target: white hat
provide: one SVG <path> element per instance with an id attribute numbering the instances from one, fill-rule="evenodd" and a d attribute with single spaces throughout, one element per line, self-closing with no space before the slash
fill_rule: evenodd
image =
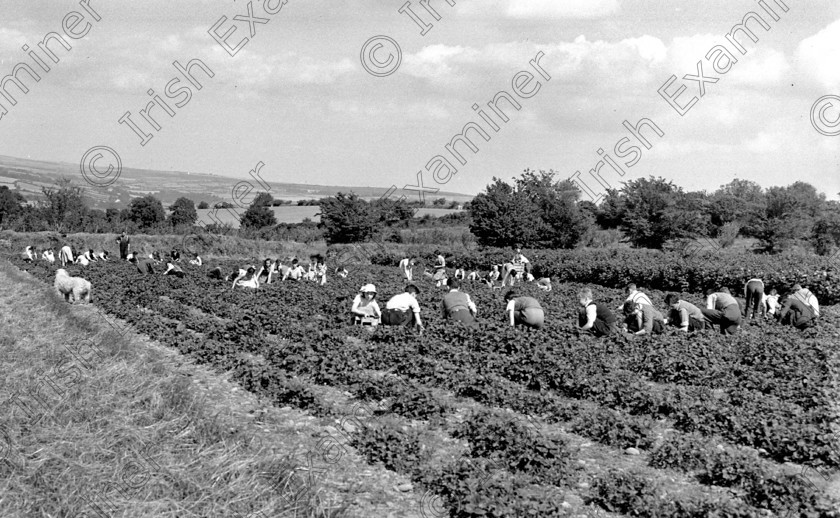
<path id="1" fill-rule="evenodd" d="M 376 293 L 376 287 L 372 284 L 368 284 L 363 286 L 360 290 L 360 292 L 367 293 Z"/>

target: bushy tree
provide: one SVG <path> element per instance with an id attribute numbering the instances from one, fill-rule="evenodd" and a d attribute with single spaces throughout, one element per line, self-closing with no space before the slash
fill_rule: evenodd
<path id="1" fill-rule="evenodd" d="M 159 225 L 166 221 L 166 215 L 161 200 L 150 194 L 143 197 L 133 199 L 128 207 L 127 219 L 133 222 L 142 230 L 150 229 Z"/>
<path id="2" fill-rule="evenodd" d="M 240 220 L 241 226 L 246 229 L 261 229 L 265 227 L 273 226 L 277 225 L 277 219 L 271 207 L 274 198 L 268 193 L 259 193 L 254 199 Z"/>
<path id="3" fill-rule="evenodd" d="M 55 186 L 41 188 L 46 199 L 39 211 L 50 229 L 62 232 L 77 230 L 83 230 L 83 225 L 87 208 L 83 198 L 82 189 L 73 185 L 71 180 L 67 178 L 62 178 L 57 181 Z"/>
<path id="4" fill-rule="evenodd" d="M 620 226 L 627 239 L 633 246 L 656 249 L 662 249 L 669 240 L 690 238 L 705 232 L 706 222 L 695 197 L 689 196 L 671 182 L 662 178 L 646 178 L 625 182 L 621 190 L 624 206 L 624 213 Z"/>
<path id="5" fill-rule="evenodd" d="M 19 193 L 11 190 L 5 185 L 0 187 L 0 228 L 5 225 L 11 220 L 23 211 L 22 206 L 26 201 L 24 197 Z"/>
<path id="6" fill-rule="evenodd" d="M 766 209 L 766 196 L 761 186 L 754 182 L 740 179 L 736 179 L 728 184 L 722 186 L 709 197 L 705 206 L 705 211 L 709 216 L 712 229 L 715 234 L 719 233 L 723 226 L 730 222 L 739 225 L 741 235 L 754 237 L 759 228 L 764 213 Z"/>
<path id="7" fill-rule="evenodd" d="M 817 219 L 822 213 L 825 202 L 824 194 L 818 193 L 814 187 L 804 182 L 798 182 L 786 187 L 770 187 L 766 193 L 766 208 L 755 236 L 759 238 L 760 245 L 765 251 L 773 253 L 778 252 L 792 245 L 795 241 L 811 237 Z"/>
<path id="8" fill-rule="evenodd" d="M 193 201 L 184 197 L 180 197 L 168 208 L 171 212 L 168 218 L 170 225 L 174 227 L 182 225 L 193 225 L 197 219 L 197 213 Z"/>
<path id="9" fill-rule="evenodd" d="M 497 178 L 481 193 L 474 198 L 470 205 L 469 211 L 472 221 L 469 228 L 481 245 L 504 247 L 520 246 L 540 248 L 546 247 L 569 248 L 576 246 L 584 235 L 588 222 L 587 214 L 578 207 L 576 202 L 580 193 L 570 181 L 555 182 L 553 172 L 535 172 L 527 170 L 511 185 Z"/>
<path id="10" fill-rule="evenodd" d="M 410 205 L 405 199 L 380 199 L 371 203 L 371 206 L 378 215 L 378 221 L 385 226 L 391 226 L 410 221 L 414 216 L 416 209 Z"/>
<path id="11" fill-rule="evenodd" d="M 328 244 L 362 242 L 367 241 L 375 234 L 379 213 L 371 204 L 360 198 L 354 193 L 347 194 L 339 192 L 336 196 L 320 199 L 320 214 L 321 220 L 319 227 L 324 229 L 325 237 Z"/>
<path id="12" fill-rule="evenodd" d="M 208 209 L 209 209 L 209 205 L 208 202 L 204 201 L 200 201 L 197 207 L 199 210 Z"/>

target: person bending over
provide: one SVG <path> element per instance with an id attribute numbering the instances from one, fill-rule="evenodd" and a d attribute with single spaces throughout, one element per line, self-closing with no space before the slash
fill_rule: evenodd
<path id="1" fill-rule="evenodd" d="M 461 280 L 457 278 L 450 280 L 449 285 L 450 290 L 443 298 L 441 304 L 442 317 L 447 320 L 459 321 L 467 325 L 472 325 L 476 323 L 475 316 L 477 312 L 476 306 L 469 295 L 460 291 L 461 285 Z"/>
<path id="2" fill-rule="evenodd" d="M 664 331 L 664 318 L 662 314 L 651 305 L 636 303 L 627 300 L 624 305 L 623 310 L 626 320 L 628 331 L 637 335 L 652 334 L 662 334 Z"/>
<path id="3" fill-rule="evenodd" d="M 415 285 L 410 284 L 405 287 L 404 293 L 393 296 L 386 304 L 386 308 L 382 315 L 382 324 L 389 326 L 398 326 L 402 325 L 409 326 L 414 324 L 422 331 L 423 325 L 420 316 L 420 307 L 415 297 L 421 292 Z"/>
<path id="4" fill-rule="evenodd" d="M 715 292 L 711 289 L 708 293 L 706 304 L 706 308 L 701 308 L 706 325 L 720 325 L 720 334 L 733 335 L 737 334 L 741 320 L 741 311 L 737 301 L 731 294 L 728 289 L 724 287 Z"/>
<path id="5" fill-rule="evenodd" d="M 174 276 L 181 278 L 185 278 L 185 273 L 180 267 L 176 265 L 171 262 L 167 262 L 167 269 L 163 273 L 163 275 Z"/>
<path id="6" fill-rule="evenodd" d="M 246 269 L 240 269 L 237 276 L 233 282 L 232 290 L 238 287 L 236 286 L 245 288 L 256 289 L 259 287 L 259 282 L 256 276 L 256 269 L 254 266 L 250 266 Z"/>
<path id="7" fill-rule="evenodd" d="M 804 330 L 815 325 L 817 317 L 812 308 L 791 294 L 786 297 L 782 305 L 777 318 L 781 324 L 792 326 L 800 330 Z"/>
<path id="8" fill-rule="evenodd" d="M 402 259 L 399 263 L 398 267 L 405 277 L 408 282 L 413 282 L 413 269 L 415 265 L 415 259 L 412 257 L 408 257 Z"/>
<path id="9" fill-rule="evenodd" d="M 756 316 L 760 312 L 761 316 L 765 317 L 765 308 L 764 304 L 765 292 L 765 286 L 762 280 L 758 278 L 753 278 L 746 282 L 744 286 L 744 295 L 746 302 L 742 318 L 747 319 L 751 308 L 752 312 L 750 319 L 754 320 Z"/>
<path id="10" fill-rule="evenodd" d="M 705 327 L 705 318 L 700 308 L 688 302 L 681 300 L 677 294 L 671 293 L 666 296 L 665 302 L 669 309 L 669 315 L 665 322 L 673 326 L 678 327 L 684 332 L 691 332 L 703 330 Z"/>
<path id="11" fill-rule="evenodd" d="M 151 260 L 145 259 L 139 259 L 134 255 L 132 254 L 129 260 L 137 269 L 139 273 L 144 274 L 156 274 Z"/>
<path id="12" fill-rule="evenodd" d="M 578 299 L 581 307 L 579 311 L 578 322 L 580 330 L 598 337 L 607 336 L 617 334 L 618 330 L 617 319 L 608 306 L 602 303 L 597 303 L 593 301 L 593 295 L 591 289 L 585 288 L 578 293 Z"/>
<path id="13" fill-rule="evenodd" d="M 510 290 L 506 294 L 504 298 L 506 305 L 506 319 L 509 320 L 511 326 L 523 326 L 536 329 L 541 329 L 544 324 L 544 311 L 539 302 L 534 298 L 525 296 L 519 297 L 514 290 Z"/>
<path id="14" fill-rule="evenodd" d="M 628 295 L 624 302 L 630 301 L 635 303 L 644 304 L 648 305 L 653 306 L 653 305 L 649 297 L 644 293 L 638 290 L 636 285 L 633 282 L 627 285 L 625 292 Z M 617 307 L 618 310 L 623 310 L 624 305 L 623 303 Z"/>
<path id="15" fill-rule="evenodd" d="M 196 266 L 202 266 L 203 262 L 200 256 L 196 253 L 195 255 L 194 253 L 194 258 L 189 261 L 189 264 Z"/>
<path id="16" fill-rule="evenodd" d="M 549 277 L 544 277 L 536 281 L 537 283 L 537 287 L 542 290 L 548 292 L 552 291 L 551 278 Z"/>

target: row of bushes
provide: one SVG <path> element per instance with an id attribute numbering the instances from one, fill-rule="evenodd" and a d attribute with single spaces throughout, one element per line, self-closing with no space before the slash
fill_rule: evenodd
<path id="1" fill-rule="evenodd" d="M 830 258 L 804 254 L 769 256 L 742 252 L 736 253 L 701 250 L 693 254 L 688 250 L 667 252 L 650 250 L 526 250 L 522 253 L 533 263 L 533 274 L 538 277 L 552 277 L 555 281 L 589 283 L 611 287 L 620 287 L 632 282 L 642 288 L 669 291 L 700 293 L 723 286 L 729 287 L 736 294 L 742 292 L 745 281 L 756 276 L 763 279 L 767 289 L 775 288 L 785 294 L 795 282 L 808 287 L 818 298 L 822 304 L 834 304 L 840 302 L 840 255 Z M 458 252 L 445 258 L 450 266 L 485 272 L 494 264 L 502 264 L 513 259 L 513 250 L 489 248 L 481 251 L 468 251 Z M 386 266 L 396 266 L 402 257 L 381 249 L 369 255 L 371 263 Z M 436 251 L 430 250 L 416 258 L 423 264 L 430 265 L 435 262 Z"/>

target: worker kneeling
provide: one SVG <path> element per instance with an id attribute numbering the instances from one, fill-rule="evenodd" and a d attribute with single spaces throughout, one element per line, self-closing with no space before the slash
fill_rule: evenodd
<path id="1" fill-rule="evenodd" d="M 423 326 L 420 317 L 420 308 L 416 298 L 420 291 L 415 285 L 410 284 L 405 287 L 404 293 L 393 296 L 386 304 L 385 310 L 382 314 L 382 324 L 388 326 L 409 326 L 415 323 L 418 328 L 422 329 Z"/>
<path id="2" fill-rule="evenodd" d="M 460 291 L 461 283 L 461 279 L 455 278 L 449 280 L 449 286 L 450 290 L 444 297 L 441 303 L 442 314 L 444 319 L 462 322 L 467 325 L 472 325 L 476 324 L 475 316 L 477 312 L 476 306 L 469 295 Z"/>

